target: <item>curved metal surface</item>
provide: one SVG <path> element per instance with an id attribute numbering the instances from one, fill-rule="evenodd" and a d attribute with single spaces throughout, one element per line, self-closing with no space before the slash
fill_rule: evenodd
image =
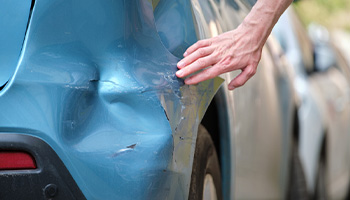
<path id="1" fill-rule="evenodd" d="M 24 1 L 18 0 L 0 0 L 0 50 L 0 67 L 1 71 L 0 76 L 0 87 L 4 86 L 13 74 L 16 68 L 19 56 L 20 56 L 22 46 L 24 39 L 31 7 L 31 0 Z"/>
<path id="2" fill-rule="evenodd" d="M 0 132 L 28 134 L 43 139 L 55 150 L 70 172 L 87 199 L 186 199 L 188 194 L 197 129 L 205 110 L 223 80 L 217 79 L 207 81 L 196 86 L 186 86 L 175 76 L 176 64 L 184 49 L 197 40 L 211 37 L 236 27 L 243 19 L 249 10 L 247 6 L 251 1 L 239 0 L 221 1 L 176 0 L 172 1 L 122 0 L 106 0 L 102 1 L 88 0 L 58 0 L 54 1 L 36 0 L 25 42 L 16 72 L 6 88 L 0 92 Z M 262 61 L 256 76 L 243 88 L 230 92 L 223 87 L 222 101 L 226 101 L 228 110 L 220 115 L 228 116 L 229 130 L 222 138 L 228 139 L 225 144 L 229 152 L 222 163 L 228 163 L 229 177 L 225 178 L 224 193 L 226 198 L 245 198 L 250 199 L 255 197 L 280 198 L 284 196 L 287 174 L 285 166 L 288 160 L 288 146 L 291 116 L 292 95 L 289 81 L 283 66 L 277 60 L 271 39 L 263 52 Z M 222 76 L 230 80 L 238 73 L 234 72 Z M 251 185 L 256 185 L 254 193 L 249 189 Z"/>
<path id="3" fill-rule="evenodd" d="M 154 8 L 154 16 L 157 30 L 162 42 L 167 49 L 173 54 L 178 57 L 182 57 L 182 56 L 185 51 L 189 46 L 197 41 L 196 31 L 196 27 L 193 22 L 192 10 L 190 1 L 172 1 L 160 0 Z"/>
<path id="4" fill-rule="evenodd" d="M 225 199 L 281 199 L 285 197 L 287 188 L 290 139 L 291 135 L 293 107 L 294 102 L 291 81 L 285 66 L 278 56 L 282 53 L 275 49 L 276 44 L 270 38 L 264 50 L 257 74 L 240 89 L 229 92 L 226 86 L 222 88 L 223 93 L 219 96 L 227 105 L 226 111 L 219 114 L 221 121 L 227 120 L 229 125 L 226 131 L 220 131 L 220 139 L 227 140 L 221 145 L 223 152 L 221 158 L 226 165 L 222 168 L 225 173 L 223 189 Z M 199 34 L 201 38 L 211 37 L 228 30 L 232 30 L 238 26 L 248 12 L 247 1 L 234 0 L 226 1 L 204 1 L 192 0 L 194 12 L 199 25 Z M 221 75 L 229 81 L 236 77 L 237 71 Z M 254 184 L 254 193 L 250 188 Z"/>
<path id="5" fill-rule="evenodd" d="M 303 54 L 302 51 L 309 50 L 308 48 L 302 48 L 299 44 L 298 36 L 302 32 L 295 30 L 294 23 L 295 17 L 292 8 L 288 8 L 286 12 L 281 17 L 273 29 L 273 33 L 280 43 L 291 65 L 295 73 L 294 82 L 294 87 L 300 101 L 300 105 L 298 107 L 299 131 L 299 148 L 300 156 L 304 171 L 309 192 L 314 191 L 319 157 L 320 152 L 325 130 L 325 120 L 322 114 L 321 109 L 318 105 L 318 96 L 312 88 L 307 72 L 307 65 L 314 65 L 309 63 L 310 58 L 305 60 L 304 61 L 305 55 L 309 55 L 312 53 Z M 311 43 L 309 41 L 305 43 Z"/>
<path id="6" fill-rule="evenodd" d="M 295 88 L 301 100 L 298 112 L 300 123 L 299 151 L 301 160 L 307 180 L 308 189 L 311 194 L 314 194 L 320 160 L 325 159 L 327 162 L 326 169 L 327 179 L 326 188 L 330 199 L 342 199 L 346 196 L 350 179 L 349 144 L 349 120 L 350 116 L 349 97 L 349 85 L 350 81 L 349 77 L 350 71 L 348 66 L 342 64 L 341 58 L 337 57 L 337 53 L 325 39 L 328 39 L 328 32 L 323 28 L 317 34 L 311 35 L 312 42 L 292 8 L 290 8 L 281 17 L 275 27 L 274 32 L 279 38 L 289 60 L 292 63 L 296 73 L 295 82 Z M 324 36 L 319 38 L 315 36 Z M 321 153 L 324 149 L 325 153 Z"/>
<path id="7" fill-rule="evenodd" d="M 96 1 L 92 0 L 76 1 L 63 0 L 55 1 L 37 0 L 34 8 L 17 70 L 8 85 L 0 94 L 0 132 L 12 132 L 32 135 L 43 139 L 55 150 L 70 172 L 87 199 L 186 199 L 188 194 L 194 147 L 198 125 L 212 97 L 222 82 L 220 79 L 209 80 L 196 86 L 183 86 L 182 81 L 175 77 L 177 58 L 165 48 L 157 32 L 152 7 L 148 1 L 139 0 L 133 1 Z M 172 3 L 187 6 L 175 9 L 176 16 L 184 16 L 182 20 L 189 20 L 190 1 L 179 0 Z M 189 23 L 178 34 L 190 34 L 174 49 L 184 49 L 194 41 L 195 36 L 193 30 L 187 31 Z M 164 22 L 157 21 L 158 28 L 172 18 L 168 16 Z"/>

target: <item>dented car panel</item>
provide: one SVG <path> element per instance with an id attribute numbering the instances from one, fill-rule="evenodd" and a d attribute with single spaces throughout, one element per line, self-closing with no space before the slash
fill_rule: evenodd
<path id="1" fill-rule="evenodd" d="M 187 86 L 175 76 L 176 64 L 179 59 L 176 52 L 186 48 L 195 41 L 186 39 L 186 34 L 192 34 L 190 38 L 196 38 L 195 31 L 186 32 L 186 26 L 191 27 L 188 23 L 183 27 L 182 32 L 184 40 L 172 49 L 163 43 L 167 37 L 159 37 L 154 17 L 154 9 L 149 1 L 95 1 L 91 0 L 77 1 L 62 0 L 58 1 L 36 0 L 26 35 L 19 62 L 14 75 L 0 92 L 0 132 L 30 135 L 41 139 L 51 146 L 62 161 L 87 199 L 175 199 L 187 199 L 197 129 L 206 108 L 222 82 L 219 78 L 207 81 L 196 86 Z M 180 15 L 188 17 L 189 2 L 180 0 L 173 3 L 178 6 L 176 11 Z M 191 21 L 193 18 L 183 18 Z"/>

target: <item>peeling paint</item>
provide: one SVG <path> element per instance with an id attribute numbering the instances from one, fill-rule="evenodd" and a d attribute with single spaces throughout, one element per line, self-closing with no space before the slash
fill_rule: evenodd
<path id="1" fill-rule="evenodd" d="M 135 149 L 133 148 L 135 148 L 137 144 L 133 144 L 129 146 L 128 146 L 125 148 L 118 151 L 111 156 L 112 157 L 116 157 L 127 152 L 129 152 L 133 150 Z"/>
<path id="2" fill-rule="evenodd" d="M 133 144 L 129 146 L 127 146 L 127 148 L 134 149 L 135 148 L 137 144 Z"/>

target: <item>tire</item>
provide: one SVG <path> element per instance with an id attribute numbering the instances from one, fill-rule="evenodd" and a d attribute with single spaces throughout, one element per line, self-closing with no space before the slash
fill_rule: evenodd
<path id="1" fill-rule="evenodd" d="M 189 195 L 189 200 L 202 200 L 204 196 L 203 194 L 204 190 L 204 186 L 205 180 L 210 182 L 215 187 L 215 191 L 216 192 L 212 191 L 217 200 L 222 200 L 220 168 L 214 144 L 209 134 L 205 128 L 201 124 L 198 129 L 198 133 L 195 150 L 191 180 Z M 208 192 L 208 190 L 205 191 Z"/>
<path id="2" fill-rule="evenodd" d="M 348 183 L 348 189 L 347 194 L 345 198 L 345 200 L 350 200 L 350 183 Z"/>
<path id="3" fill-rule="evenodd" d="M 298 149 L 296 142 L 293 141 L 292 145 L 291 158 L 291 164 L 289 182 L 289 187 L 287 199 L 292 200 L 306 200 L 308 199 L 308 195 L 306 182 L 305 177 L 301 163 L 299 158 Z"/>
<path id="4" fill-rule="evenodd" d="M 321 159 L 321 160 L 318 167 L 317 178 L 315 191 L 314 198 L 312 199 L 317 200 L 327 200 L 326 180 L 326 168 L 325 164 L 324 159 Z"/>

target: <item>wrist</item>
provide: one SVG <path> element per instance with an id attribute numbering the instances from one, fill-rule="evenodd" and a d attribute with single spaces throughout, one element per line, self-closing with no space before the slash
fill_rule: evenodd
<path id="1" fill-rule="evenodd" d="M 261 49 L 262 49 L 271 31 L 271 30 L 268 26 L 270 25 L 265 23 L 271 23 L 269 22 L 263 22 L 264 20 L 253 19 L 246 18 L 242 23 L 237 29 L 239 31 L 243 34 L 241 35 L 249 36 L 250 41 L 257 46 L 255 47 Z"/>
<path id="2" fill-rule="evenodd" d="M 271 32 L 273 27 L 277 22 L 281 15 L 290 4 L 293 0 L 258 0 L 249 13 L 245 18 L 239 28 L 246 29 L 246 33 L 250 33 L 252 39 L 256 41 L 259 45 L 263 46 Z"/>

